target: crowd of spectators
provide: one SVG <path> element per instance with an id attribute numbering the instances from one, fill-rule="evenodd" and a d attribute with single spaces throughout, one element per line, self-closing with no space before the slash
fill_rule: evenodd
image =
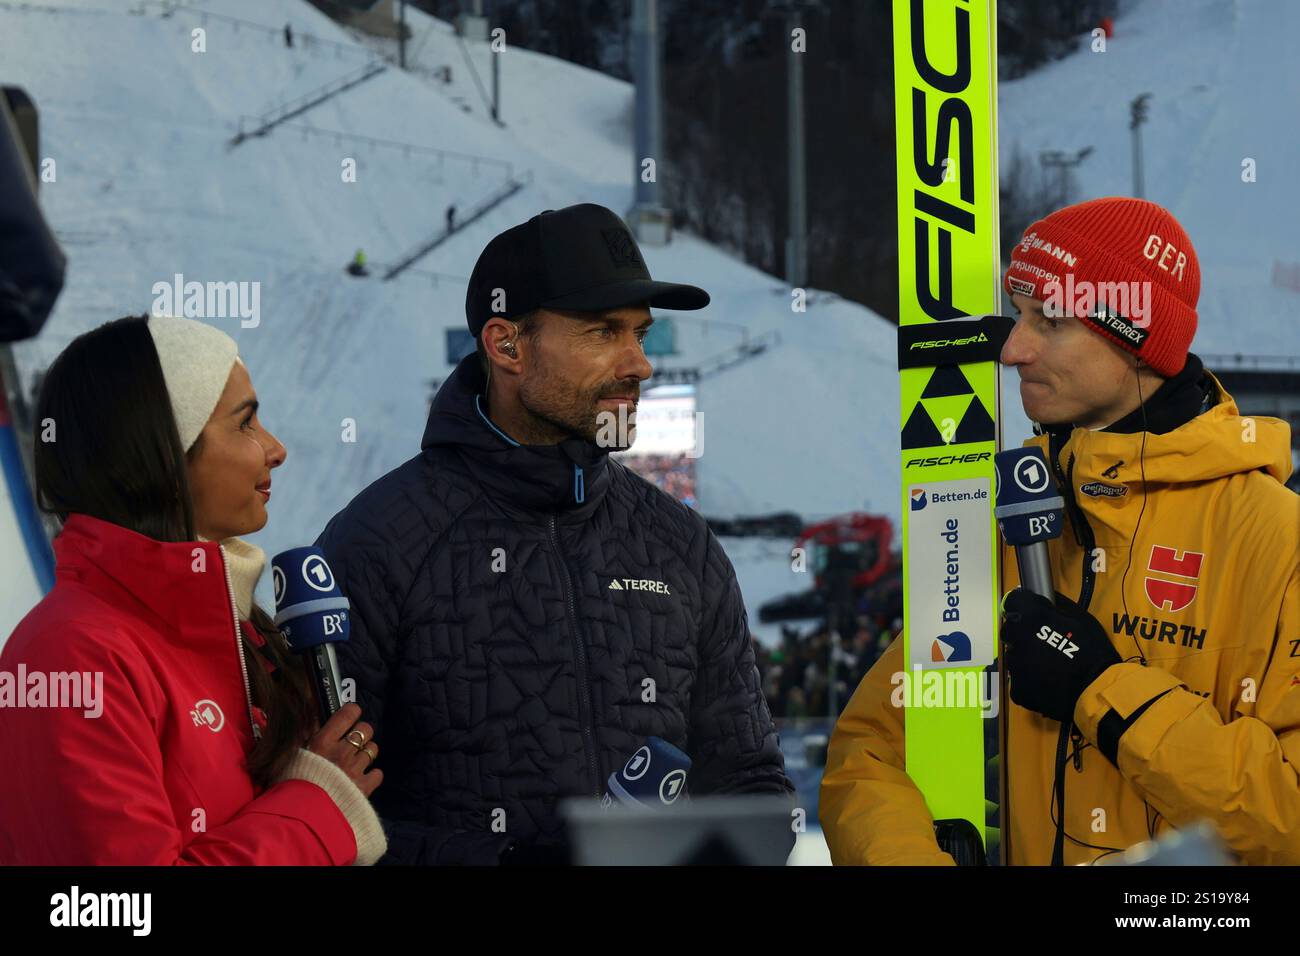
<path id="1" fill-rule="evenodd" d="M 694 459 L 684 454 L 658 455 L 651 454 L 643 455 L 629 453 L 615 456 L 628 468 L 680 501 L 692 508 L 699 506 L 696 494 Z"/>
<path id="2" fill-rule="evenodd" d="M 870 616 L 861 615 L 842 638 L 835 661 L 836 712 L 831 714 L 830 693 L 832 644 L 830 632 L 823 626 L 804 633 L 792 626 L 783 626 L 780 646 L 770 648 L 753 641 L 764 692 L 774 718 L 837 717 L 866 673 L 901 629 L 901 621 L 892 621 L 883 627 Z"/>

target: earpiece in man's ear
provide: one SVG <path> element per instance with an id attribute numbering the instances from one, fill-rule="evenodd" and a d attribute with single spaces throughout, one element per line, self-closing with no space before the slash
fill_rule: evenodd
<path id="1" fill-rule="evenodd" d="M 517 349 L 513 340 L 502 343 L 499 347 L 500 351 L 508 355 L 512 358 L 517 358 Z M 516 337 L 521 333 L 519 327 L 516 323 L 511 323 L 515 333 Z"/>

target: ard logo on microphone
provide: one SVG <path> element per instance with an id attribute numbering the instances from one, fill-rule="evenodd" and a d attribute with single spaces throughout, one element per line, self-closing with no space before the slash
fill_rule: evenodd
<path id="1" fill-rule="evenodd" d="M 1043 464 L 1035 455 L 1027 454 L 1017 462 L 1013 474 L 1015 484 L 1025 492 L 1032 495 L 1040 494 L 1048 489 L 1050 482 L 1050 476 Z"/>
<path id="2" fill-rule="evenodd" d="M 309 586 L 318 591 L 327 593 L 333 591 L 335 587 L 335 582 L 331 571 L 324 558 L 316 554 L 311 554 L 304 560 L 301 569 L 303 579 Z"/>
<path id="3" fill-rule="evenodd" d="M 648 770 L 650 763 L 650 754 L 649 747 L 643 745 L 628 761 L 624 769 L 624 775 L 627 780 L 632 781 L 640 779 Z"/>
<path id="4" fill-rule="evenodd" d="M 686 772 L 681 769 L 675 769 L 666 775 L 661 782 L 659 790 L 660 801 L 667 806 L 675 802 L 684 790 L 686 781 Z"/>

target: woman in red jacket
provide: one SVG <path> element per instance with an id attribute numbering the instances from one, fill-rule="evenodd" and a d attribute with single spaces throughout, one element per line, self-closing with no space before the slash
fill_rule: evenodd
<path id="1" fill-rule="evenodd" d="M 64 523 L 55 541 L 56 586 L 19 624 L 0 653 L 0 679 L 10 674 L 11 700 L 0 695 L 0 762 L 14 773 L 0 792 L 0 863 L 48 865 L 235 864 L 372 864 L 386 851 L 385 835 L 368 799 L 383 777 L 372 765 L 378 750 L 356 704 L 349 704 L 318 730 L 304 669 L 253 595 L 266 554 L 238 537 L 265 526 L 272 470 L 284 462 L 286 450 L 259 422 L 256 395 L 231 337 L 195 320 L 143 316 L 114 321 L 76 338 L 52 364 L 41 388 L 35 449 L 36 501 Z"/>

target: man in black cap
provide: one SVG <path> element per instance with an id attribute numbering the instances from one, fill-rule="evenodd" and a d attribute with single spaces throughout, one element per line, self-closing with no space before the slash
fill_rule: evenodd
<path id="1" fill-rule="evenodd" d="M 793 793 L 760 685 L 743 603 L 731 564 L 702 517 L 609 458 L 609 450 L 631 444 L 622 428 L 652 370 L 641 347 L 653 307 L 698 310 L 710 300 L 701 288 L 652 280 L 627 226 L 607 208 L 586 203 L 542 214 L 491 239 L 473 270 L 465 307 L 479 349 L 462 360 L 434 398 L 419 455 L 369 486 L 330 522 L 318 540 L 352 606 L 351 639 L 338 650 L 342 674 L 356 682 L 357 700 L 382 742 L 385 785 L 373 798 L 389 836 L 389 863 L 554 862 L 564 857 L 560 800 L 603 795 L 607 779 L 653 735 L 679 748 L 693 760 L 686 782 L 690 794 Z"/>

